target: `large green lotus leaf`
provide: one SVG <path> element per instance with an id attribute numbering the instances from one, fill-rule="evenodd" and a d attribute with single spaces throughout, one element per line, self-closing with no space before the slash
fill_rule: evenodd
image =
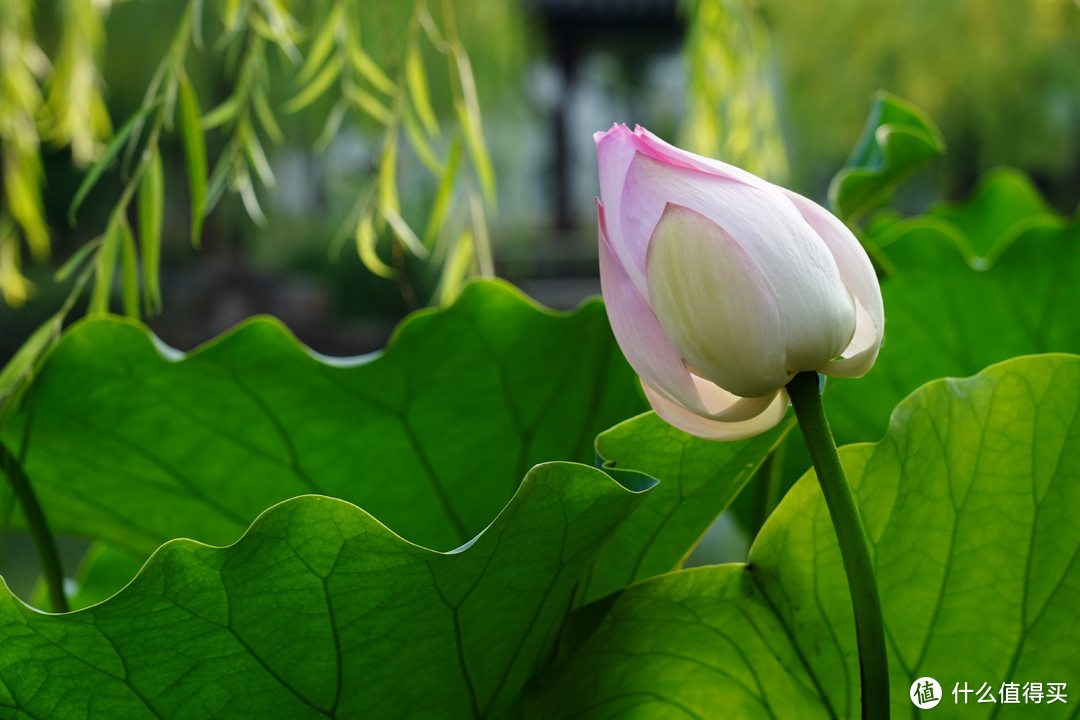
<path id="1" fill-rule="evenodd" d="M 925 382 L 944 376 L 967 376 L 986 366 L 1022 354 L 1048 352 L 1080 352 L 1080 282 L 1080 224 L 1047 213 L 1029 184 L 1012 171 L 992 174 L 968 204 L 900 223 L 876 238 L 887 240 L 884 250 L 896 271 L 881 284 L 886 316 L 885 342 L 875 366 L 864 379 L 836 382 L 825 395 L 832 427 L 840 443 L 878 439 L 883 433 L 891 410 L 903 397 Z M 995 203 L 1000 224 L 996 229 L 977 218 Z"/>
<path id="2" fill-rule="evenodd" d="M 417 313 L 402 324 L 386 351 L 377 357 L 344 362 L 315 357 L 273 319 L 256 319 L 184 357 L 161 347 L 142 325 L 116 318 L 86 321 L 73 328 L 47 358 L 20 413 L 6 422 L 2 437 L 11 449 L 25 448 L 22 462 L 55 529 L 105 540 L 146 555 L 164 541 L 183 536 L 218 545 L 237 537 L 262 510 L 284 499 L 313 492 L 352 501 L 408 540 L 443 551 L 457 546 L 483 529 L 507 503 L 528 467 L 547 460 L 593 461 L 594 435 L 643 409 L 635 378 L 616 347 L 600 301 L 591 301 L 567 316 L 540 309 L 507 284 L 483 282 L 470 285 L 451 308 Z"/>
<path id="3" fill-rule="evenodd" d="M 681 567 L 688 554 L 720 513 L 724 511 L 769 454 L 794 426 L 794 419 L 790 417 L 770 431 L 745 440 L 730 442 L 709 441 L 689 435 L 671 426 L 651 412 L 622 423 L 596 437 L 596 448 L 605 470 L 612 474 L 626 467 L 661 482 L 600 552 L 594 567 L 579 595 L 586 602 L 608 595 L 631 583 Z"/>
<path id="4" fill-rule="evenodd" d="M 967 240 L 976 257 L 990 257 L 998 246 L 1005 247 L 1017 236 L 1029 228 L 1041 225 L 1050 226 L 1061 226 L 1064 220 L 1048 203 L 1025 173 L 1016 169 L 1004 167 L 990 171 L 982 177 L 968 201 L 958 205 L 943 205 L 928 213 L 931 218 L 954 225 Z"/>
<path id="5" fill-rule="evenodd" d="M 913 233 L 929 233 L 950 238 L 974 268 L 984 269 L 992 265 L 997 256 L 1028 230 L 1035 228 L 1061 228 L 1070 225 L 1069 220 L 1050 205 L 1027 174 L 1020 169 L 1000 167 L 983 174 L 970 197 L 960 203 L 940 203 L 921 215 L 905 218 L 888 209 L 879 212 L 867 223 L 867 241 L 880 251 L 877 257 L 892 275 L 896 271 L 889 259 L 889 246 L 899 243 L 901 257 L 911 261 L 910 254 L 903 250 L 905 237 Z"/>
<path id="6" fill-rule="evenodd" d="M 934 717 L 1075 718 L 1076 688 L 1080 686 L 1080 562 L 1080 356 L 1048 355 L 1013 359 L 966 380 L 940 380 L 923 387 L 898 407 L 886 436 L 878 443 L 842 447 L 841 455 L 867 529 L 883 604 L 889 659 L 893 718 L 922 716 L 908 696 L 912 682 L 925 675 L 937 679 L 945 693 Z M 758 536 L 747 563 L 678 571 L 626 588 L 592 632 L 573 637 L 578 644 L 538 683 L 530 698 L 532 718 L 828 718 L 859 716 L 859 679 L 851 604 L 832 525 L 815 477 L 809 473 L 790 491 Z M 997 699 L 1003 683 L 1067 683 L 1068 704 L 978 704 L 974 695 L 964 709 L 955 706 L 952 691 L 957 683 L 977 691 L 986 682 Z"/>
<path id="7" fill-rule="evenodd" d="M 0 715 L 6 720 L 275 719 L 333 718 L 513 718 L 524 683 L 546 659 L 576 581 L 601 544 L 643 497 L 593 468 L 572 463 L 548 463 L 530 470 L 511 503 L 477 539 L 450 554 L 435 552 L 404 541 L 364 511 L 343 501 L 315 495 L 296 498 L 267 509 L 236 544 L 220 549 L 181 539 L 162 545 L 131 584 L 101 604 L 69 614 L 45 615 L 25 606 L 0 587 Z"/>
<path id="8" fill-rule="evenodd" d="M 941 155 L 945 150 L 944 140 L 934 123 L 920 110 L 904 100 L 885 92 L 879 92 L 875 97 L 863 132 L 845 168 L 834 176 L 829 189 L 829 201 L 834 213 L 846 222 L 853 223 L 888 199 L 893 189 L 913 172 L 934 157 Z"/>
<path id="9" fill-rule="evenodd" d="M 606 473 L 621 478 L 625 466 L 627 482 L 660 482 L 599 552 L 577 596 L 578 604 L 601 598 L 631 583 L 680 567 L 702 535 L 738 494 L 767 456 L 796 424 L 791 417 L 772 430 L 746 440 L 722 443 L 700 439 L 677 430 L 650 412 L 619 424 L 596 437 L 596 450 Z M 101 601 L 135 574 L 132 556 L 116 547 L 97 543 L 76 580 L 79 592 L 68 599 L 74 609 Z"/>
<path id="10" fill-rule="evenodd" d="M 746 440 L 722 443 L 700 439 L 677 430 L 650 412 L 624 422 L 600 434 L 596 440 L 597 453 L 607 474 L 635 483 L 660 481 L 597 555 L 577 596 L 578 604 L 600 598 L 632 583 L 680 567 L 706 530 L 728 506 L 769 454 L 795 426 L 793 417 L 765 433 Z M 72 608 L 81 608 L 102 601 L 134 575 L 138 565 L 129 553 L 107 544 L 97 543 L 89 553 L 76 580 L 78 593 L 68 598 Z M 38 599 L 42 608 L 47 600 L 42 586 Z"/>

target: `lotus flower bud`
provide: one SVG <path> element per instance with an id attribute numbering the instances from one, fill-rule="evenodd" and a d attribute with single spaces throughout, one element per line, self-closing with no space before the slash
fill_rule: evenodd
<path id="1" fill-rule="evenodd" d="M 834 377 L 860 377 L 872 367 L 883 337 L 884 319 L 880 290 L 873 267 L 857 239 L 840 221 L 814 202 L 732 166 L 675 148 L 643 129 L 616 125 L 609 132 L 596 134 L 601 188 L 599 207 L 601 283 L 609 319 L 621 349 L 641 379 L 647 397 L 660 417 L 688 433 L 711 439 L 739 439 L 765 431 L 780 422 L 788 403 L 785 385 L 796 372 L 814 370 Z"/>

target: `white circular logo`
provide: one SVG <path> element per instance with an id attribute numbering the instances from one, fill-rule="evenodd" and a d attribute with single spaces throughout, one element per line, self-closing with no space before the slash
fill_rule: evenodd
<path id="1" fill-rule="evenodd" d="M 910 696 L 914 705 L 921 709 L 927 709 L 935 707 L 942 700 L 942 694 L 941 687 L 937 681 L 930 677 L 921 677 L 912 684 L 910 691 Z"/>

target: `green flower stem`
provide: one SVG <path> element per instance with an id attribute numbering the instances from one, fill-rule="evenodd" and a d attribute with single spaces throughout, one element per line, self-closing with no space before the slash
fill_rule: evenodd
<path id="1" fill-rule="evenodd" d="M 11 484 L 16 496 L 24 511 L 28 528 L 39 554 L 51 604 L 52 611 L 59 613 L 68 612 L 69 608 L 63 589 L 63 572 L 54 536 L 50 530 L 46 518 L 30 483 L 19 461 L 4 444 L 0 442 L 0 466 Z"/>
<path id="2" fill-rule="evenodd" d="M 821 401 L 818 373 L 812 371 L 799 373 L 786 385 L 830 513 L 839 544 L 853 604 L 860 665 L 862 719 L 867 720 L 886 720 L 889 716 L 889 687 L 887 657 L 881 608 L 866 536 L 861 519 L 843 470 Z"/>

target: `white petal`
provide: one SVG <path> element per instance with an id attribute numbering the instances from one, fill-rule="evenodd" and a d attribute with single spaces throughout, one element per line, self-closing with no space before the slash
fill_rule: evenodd
<path id="1" fill-rule="evenodd" d="M 877 323 L 861 303 L 857 303 L 857 318 L 856 332 L 851 342 L 840 358 L 831 361 L 819 369 L 821 373 L 834 377 L 847 378 L 862 377 L 871 369 L 876 360 L 882 341 L 881 325 Z"/>
<path id="2" fill-rule="evenodd" d="M 743 170 L 719 161 L 692 154 L 668 144 L 640 126 L 632 132 L 624 125 L 616 124 L 610 131 L 594 133 L 597 149 L 601 198 L 608 213 L 608 236 L 614 249 L 630 278 L 642 292 L 646 293 L 645 264 L 648 242 L 663 206 L 669 200 L 692 207 L 692 203 L 666 197 L 664 187 L 649 187 L 649 181 L 627 189 L 628 176 L 635 157 L 639 155 L 675 174 L 685 172 L 687 181 L 692 184 L 695 179 L 705 176 L 728 184 L 728 195 L 750 188 L 770 197 L 765 204 L 783 208 L 790 214 L 789 223 L 798 218 L 775 186 Z M 743 219 L 760 221 L 774 212 L 742 213 Z M 717 200 L 727 207 L 740 208 L 740 198 L 736 196 Z M 710 214 L 707 210 L 695 207 L 706 214 Z"/>
<path id="3" fill-rule="evenodd" d="M 650 244 L 647 268 L 649 303 L 670 343 L 697 374 L 739 397 L 754 398 L 766 395 L 785 385 L 788 377 L 779 307 L 773 287 L 753 259 L 728 232 L 704 216 L 686 207 L 669 204 L 657 225 Z"/>
<path id="4" fill-rule="evenodd" d="M 681 406 L 688 412 L 710 420 L 734 423 L 752 419 L 766 410 L 774 399 L 771 395 L 761 398 L 742 398 L 725 391 L 714 384 L 689 372 L 666 338 L 651 308 L 629 280 L 612 251 L 605 235 L 605 219 L 603 209 L 600 205 L 600 269 L 605 305 L 613 331 L 625 356 L 653 395 L 664 398 L 666 405 Z"/>
<path id="5" fill-rule="evenodd" d="M 840 354 L 850 341 L 855 330 L 855 308 L 827 246 L 780 190 L 772 185 L 762 189 L 713 174 L 665 163 L 640 153 L 632 160 L 623 185 L 621 226 L 623 242 L 636 249 L 630 254 L 636 262 L 646 233 L 653 232 L 667 204 L 681 205 L 708 217 L 737 241 L 771 283 L 781 315 L 781 330 L 788 371 L 815 370 Z"/>
<path id="6" fill-rule="evenodd" d="M 606 215 L 604 206 L 598 204 L 600 233 L 599 260 L 602 291 L 609 320 L 616 339 L 630 365 L 643 380 L 674 403 L 684 405 L 699 413 L 707 412 L 692 378 L 683 361 L 670 344 L 647 301 L 630 280 L 606 236 Z"/>
<path id="7" fill-rule="evenodd" d="M 759 415 L 767 409 L 774 400 L 773 393 L 757 398 L 745 398 L 734 395 L 705 379 L 692 374 L 694 385 L 700 399 L 700 403 L 704 408 L 704 412 L 696 413 L 705 418 L 728 423 L 749 420 Z"/>
<path id="8" fill-rule="evenodd" d="M 837 377 L 860 377 L 868 372 L 875 360 L 883 338 L 884 328 L 884 314 L 879 282 L 869 258 L 859 242 L 842 222 L 816 203 L 791 191 L 783 190 L 809 224 L 826 244 L 836 264 L 842 281 L 855 300 L 856 310 L 856 327 L 854 335 L 842 354 L 842 359 L 833 361 L 818 369 L 825 374 Z"/>
<path id="9" fill-rule="evenodd" d="M 672 402 L 643 382 L 643 388 L 650 403 L 659 416 L 668 423 L 685 432 L 705 439 L 729 441 L 742 439 L 754 436 L 772 428 L 782 420 L 786 412 L 788 404 L 788 395 L 784 389 L 780 389 L 766 398 L 767 402 L 761 412 L 747 419 L 733 422 L 717 421 L 694 414 L 685 408 Z"/>

